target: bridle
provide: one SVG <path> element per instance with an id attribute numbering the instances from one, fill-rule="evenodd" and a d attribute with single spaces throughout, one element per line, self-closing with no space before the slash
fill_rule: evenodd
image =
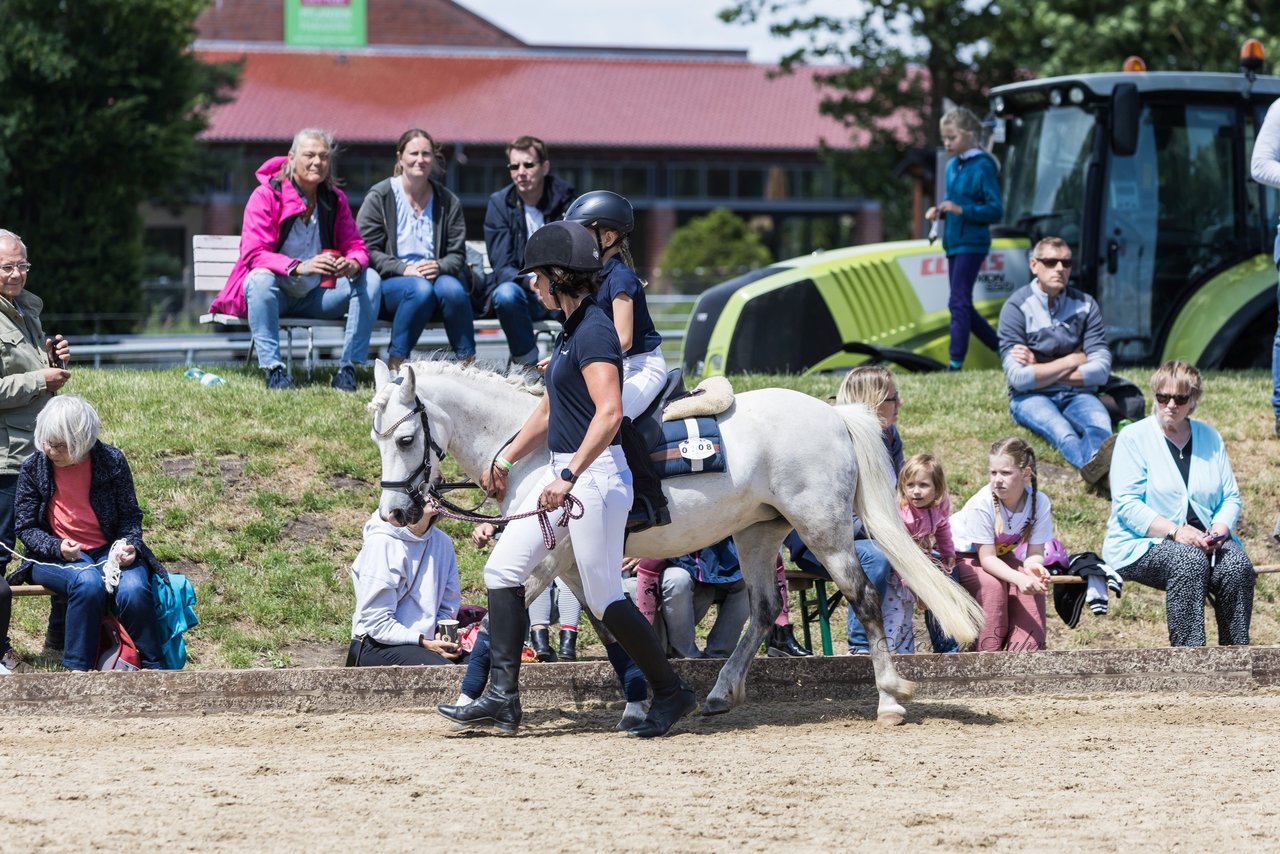
<path id="1" fill-rule="evenodd" d="M 434 450 L 438 462 L 443 462 L 447 455 L 446 451 L 437 444 L 431 434 L 430 423 L 426 408 L 422 400 L 415 397 L 415 406 L 388 428 L 380 431 L 375 425 L 372 430 L 375 436 L 385 439 L 392 438 L 396 429 L 416 415 L 420 418 L 424 439 L 422 460 L 414 470 L 403 480 L 392 481 L 384 480 L 380 481 L 380 487 L 385 490 L 404 492 L 418 509 L 425 507 L 426 495 L 435 493 L 438 487 L 430 483 L 431 465 L 430 455 Z M 472 484 L 440 484 L 440 487 L 446 490 Z"/>
<path id="2" fill-rule="evenodd" d="M 415 406 L 386 430 L 371 429 L 374 435 L 383 439 L 391 438 L 397 428 L 417 415 L 420 419 L 424 440 L 423 459 L 406 479 L 394 481 L 380 480 L 381 489 L 404 492 L 417 509 L 422 510 L 429 504 L 443 515 L 462 521 L 504 523 L 532 516 L 538 516 L 545 547 L 549 550 L 555 548 L 556 540 L 549 512 L 541 508 L 510 516 L 484 516 L 475 512 L 489 497 L 482 493 L 480 502 L 470 509 L 462 508 L 444 498 L 441 493 L 457 489 L 481 489 L 479 485 L 470 481 L 430 483 L 431 464 L 430 455 L 434 450 L 438 462 L 443 462 L 448 453 L 436 443 L 431 433 L 429 418 L 423 401 L 415 396 Z M 566 527 L 571 519 L 582 518 L 585 508 L 574 495 L 566 495 L 561 517 L 555 525 Z M 398 376 L 393 382 L 400 383 Z"/>

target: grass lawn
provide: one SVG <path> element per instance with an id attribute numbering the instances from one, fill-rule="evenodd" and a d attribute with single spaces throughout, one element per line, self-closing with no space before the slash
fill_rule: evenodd
<path id="1" fill-rule="evenodd" d="M 376 505 L 379 466 L 363 407 L 373 392 L 366 384 L 356 396 L 330 390 L 327 373 L 294 393 L 267 393 L 257 370 L 223 370 L 227 385 L 206 387 L 183 378 L 179 370 L 152 372 L 77 368 L 67 389 L 91 400 L 102 415 L 104 440 L 124 449 L 136 479 L 147 541 L 170 569 L 188 574 L 196 587 L 201 625 L 187 636 L 192 666 L 206 668 L 334 663 L 348 639 L 353 597 L 344 571 L 359 549 L 362 524 Z M 899 376 L 904 405 L 899 421 L 907 453 L 931 452 L 943 458 L 956 507 L 985 482 L 986 450 L 994 439 L 1021 432 L 1009 420 L 1002 374 L 991 371 Z M 1246 509 L 1238 531 L 1255 564 L 1280 563 L 1280 548 L 1269 539 L 1280 507 L 1280 476 L 1275 461 L 1280 442 L 1272 436 L 1269 375 L 1251 372 L 1212 375 L 1198 413 L 1224 435 L 1244 496 Z M 1155 646 L 1167 644 L 1162 593 L 1131 586 L 1106 618 L 1084 614 L 1078 629 L 1068 631 L 1050 610 L 1051 648 Z M 1051 497 L 1059 535 L 1071 551 L 1100 549 L 1110 501 L 1087 491 L 1078 476 L 1045 443 L 1032 439 L 1040 459 L 1040 487 Z M 39 652 L 48 605 L 42 597 L 15 600 L 14 643 L 30 660 Z M 1279 580 L 1260 577 L 1253 619 L 1254 643 L 1280 643 Z M 466 600 L 483 603 L 483 556 L 465 539 L 470 527 L 447 521 L 441 526 L 455 538 Z M 824 398 L 835 392 L 840 377 L 751 376 L 732 378 L 737 391 L 782 385 Z M 1146 387 L 1147 369 L 1124 372 Z"/>

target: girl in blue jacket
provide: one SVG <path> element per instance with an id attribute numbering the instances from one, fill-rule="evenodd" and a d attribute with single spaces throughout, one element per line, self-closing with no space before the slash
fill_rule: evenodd
<path id="1" fill-rule="evenodd" d="M 993 351 L 998 351 L 998 337 L 994 329 L 973 307 L 973 290 L 977 276 L 990 248 L 989 225 L 1000 221 L 1004 214 L 997 177 L 996 160 L 976 144 L 982 130 L 980 120 L 970 110 L 959 108 L 947 113 L 940 122 L 941 137 L 946 150 L 952 157 L 947 164 L 945 176 L 945 200 L 926 211 L 926 218 L 932 221 L 944 216 L 943 245 L 948 260 L 950 321 L 949 370 L 959 370 L 967 354 L 970 332 Z"/>

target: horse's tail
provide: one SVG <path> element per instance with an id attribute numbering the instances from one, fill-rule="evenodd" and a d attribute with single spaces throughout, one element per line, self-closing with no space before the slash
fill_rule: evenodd
<path id="1" fill-rule="evenodd" d="M 858 470 L 854 496 L 854 508 L 871 534 L 910 589 L 929 609 L 945 631 L 962 644 L 973 642 L 983 621 L 982 609 L 965 590 L 937 567 L 908 534 L 897 510 L 890 465 L 884 447 L 882 429 L 874 413 L 860 404 L 834 407 L 844 420 L 853 443 Z"/>

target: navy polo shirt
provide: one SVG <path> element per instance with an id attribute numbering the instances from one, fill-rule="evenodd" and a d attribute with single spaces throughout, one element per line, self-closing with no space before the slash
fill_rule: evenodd
<path id="1" fill-rule="evenodd" d="M 545 376 L 549 404 L 548 447 L 554 453 L 575 453 L 582 444 L 589 425 L 595 413 L 595 405 L 590 395 L 582 373 L 584 367 L 594 362 L 607 362 L 615 366 L 620 390 L 622 379 L 622 353 L 615 327 L 603 309 L 591 299 L 585 299 L 564 323 L 563 330 L 557 338 Z M 610 444 L 619 444 L 619 436 L 615 435 Z"/>
<path id="2" fill-rule="evenodd" d="M 611 319 L 613 318 L 613 298 L 624 293 L 632 300 L 633 316 L 632 346 L 624 355 L 632 356 L 650 352 L 660 347 L 662 339 L 651 318 L 645 297 L 643 284 L 635 272 L 625 265 L 619 256 L 614 256 L 603 267 L 603 280 L 597 295 L 597 300 Z"/>

